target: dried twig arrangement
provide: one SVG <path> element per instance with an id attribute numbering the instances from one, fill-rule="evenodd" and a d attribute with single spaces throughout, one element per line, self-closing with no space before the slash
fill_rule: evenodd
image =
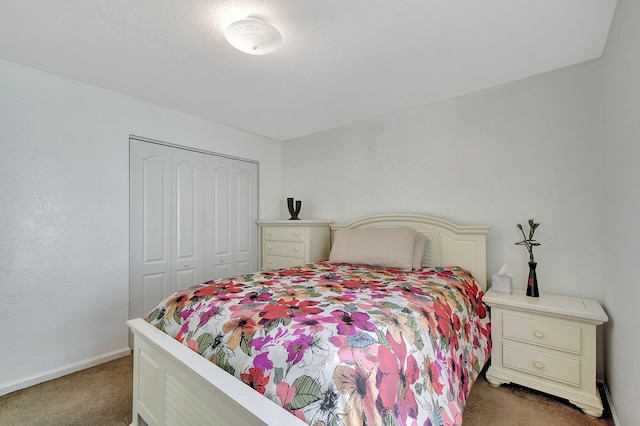
<path id="1" fill-rule="evenodd" d="M 515 243 L 517 245 L 522 245 L 526 247 L 529 253 L 530 259 L 529 261 L 533 263 L 535 262 L 533 252 L 533 247 L 541 245 L 533 238 L 535 231 L 541 223 L 537 223 L 532 219 L 528 219 L 529 229 L 529 233 L 528 237 L 527 237 L 521 224 L 517 224 L 517 228 L 521 231 L 523 237 L 522 241 Z"/>

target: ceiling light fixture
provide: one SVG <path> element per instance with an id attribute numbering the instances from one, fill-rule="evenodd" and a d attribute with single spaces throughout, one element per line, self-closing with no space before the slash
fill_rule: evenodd
<path id="1" fill-rule="evenodd" d="M 245 53 L 255 55 L 262 55 L 270 53 L 278 49 L 282 43 L 282 37 L 279 31 L 274 27 L 261 19 L 254 17 L 250 17 L 237 21 L 233 23 L 226 29 L 225 34 L 226 40 L 235 48 Z"/>

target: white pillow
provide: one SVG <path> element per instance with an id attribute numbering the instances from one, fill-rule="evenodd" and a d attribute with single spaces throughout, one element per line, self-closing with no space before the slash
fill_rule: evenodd
<path id="1" fill-rule="evenodd" d="M 398 227 L 394 228 L 372 228 L 339 230 L 335 232 L 333 244 L 328 261 L 339 263 L 362 264 L 410 271 L 413 265 L 414 247 L 417 233 L 413 228 L 405 227 Z"/>
<path id="2" fill-rule="evenodd" d="M 416 236 L 415 240 L 412 264 L 413 270 L 422 269 L 422 261 L 427 245 L 428 240 L 425 234 L 419 233 L 421 232 L 416 232 Z"/>

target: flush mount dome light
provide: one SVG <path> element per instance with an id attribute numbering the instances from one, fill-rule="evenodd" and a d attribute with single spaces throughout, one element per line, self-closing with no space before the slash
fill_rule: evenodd
<path id="1" fill-rule="evenodd" d="M 237 21 L 233 23 L 226 29 L 225 34 L 226 40 L 235 48 L 245 53 L 255 55 L 262 55 L 270 53 L 278 49 L 282 43 L 282 38 L 280 33 L 276 28 L 262 20 L 254 17 L 250 17 Z"/>

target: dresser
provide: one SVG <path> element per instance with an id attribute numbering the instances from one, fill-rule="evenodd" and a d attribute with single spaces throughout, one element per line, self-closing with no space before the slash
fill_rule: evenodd
<path id="1" fill-rule="evenodd" d="M 261 231 L 261 261 L 262 269 L 279 269 L 328 259 L 330 248 L 330 224 L 333 222 L 316 220 L 280 220 L 278 221 L 258 221 Z"/>
<path id="2" fill-rule="evenodd" d="M 524 294 L 498 294 L 489 289 L 483 300 L 491 307 L 492 346 L 491 364 L 486 374 L 487 381 L 495 386 L 512 382 L 566 399 L 592 417 L 602 416 L 603 406 L 596 383 L 596 326 L 608 321 L 608 317 L 596 300 L 543 293 L 537 298 L 529 297 Z"/>

